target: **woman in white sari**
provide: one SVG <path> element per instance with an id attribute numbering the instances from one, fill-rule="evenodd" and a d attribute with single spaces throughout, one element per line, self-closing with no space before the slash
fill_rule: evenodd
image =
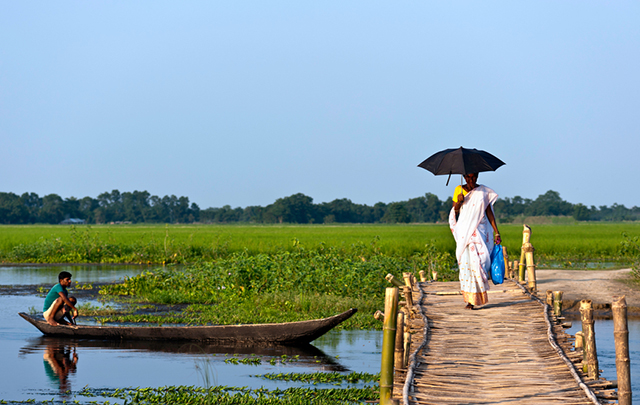
<path id="1" fill-rule="evenodd" d="M 478 173 L 463 175 L 467 183 L 463 186 L 458 186 L 454 192 L 454 203 L 449 216 L 450 227 L 456 242 L 456 256 L 459 266 L 459 275 L 463 297 L 468 309 L 472 309 L 476 306 L 487 304 L 489 286 L 487 274 L 490 270 L 491 264 L 490 254 L 495 244 L 500 244 L 501 240 L 495 220 L 492 206 L 499 196 L 494 191 L 485 186 L 477 184 Z"/>

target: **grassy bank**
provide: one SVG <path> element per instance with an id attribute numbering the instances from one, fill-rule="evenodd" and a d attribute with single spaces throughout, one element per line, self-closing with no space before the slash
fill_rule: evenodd
<path id="1" fill-rule="evenodd" d="M 103 289 L 102 294 L 137 303 L 181 305 L 181 312 L 160 315 L 147 311 L 94 312 L 101 322 L 133 322 L 203 324 L 227 324 L 255 322 L 281 322 L 326 317 L 356 306 L 360 312 L 343 326 L 350 329 L 368 329 L 381 327 L 370 315 L 381 308 L 387 273 L 400 277 L 403 272 L 437 269 L 442 280 L 456 280 L 453 239 L 447 225 L 429 225 L 255 226 L 199 226 L 127 225 L 90 227 L 18 226 L 2 226 L 0 258 L 5 262 L 42 263 L 130 263 L 163 264 L 167 266 Z M 640 223 L 579 223 L 571 225 L 532 225 L 536 259 L 539 266 L 578 267 L 588 262 L 616 262 L 627 265 L 637 262 L 640 251 L 637 240 L 640 235 Z M 522 227 L 518 225 L 501 225 L 500 230 L 512 260 L 518 258 L 522 237 Z M 172 263 L 188 264 L 178 270 L 172 268 Z"/>
<path id="2" fill-rule="evenodd" d="M 327 247 L 335 248 L 346 254 L 351 254 L 373 245 L 381 254 L 407 258 L 431 249 L 454 255 L 455 245 L 447 224 L 416 224 L 412 225 L 271 225 L 111 225 L 71 227 L 42 225 L 0 226 L 0 261 L 16 263 L 143 263 L 147 264 L 192 263 L 204 260 L 215 260 L 241 253 L 252 255 L 292 251 L 298 243 L 311 250 L 321 250 Z M 614 262 L 631 263 L 635 257 L 623 248 L 623 232 L 632 237 L 640 237 L 640 223 L 599 223 L 553 224 L 532 225 L 532 242 L 536 249 L 537 260 L 542 266 L 552 263 L 570 267 L 577 262 Z M 500 228 L 504 244 L 513 258 L 519 255 L 522 237 L 521 225 L 502 224 Z"/>
<path id="3" fill-rule="evenodd" d="M 99 294 L 136 303 L 149 303 L 182 306 L 182 311 L 168 314 L 136 313 L 112 314 L 98 317 L 101 322 L 143 322 L 165 324 L 221 324 L 285 322 L 327 317 L 354 307 L 360 311 L 341 326 L 347 329 L 378 329 L 382 325 L 371 316 L 375 311 L 382 308 L 385 288 L 389 285 L 384 278 L 389 272 L 401 279 L 403 272 L 417 272 L 437 268 L 440 278 L 455 280 L 457 276 L 451 256 L 433 251 L 427 254 L 417 254 L 407 258 L 394 257 L 382 254 L 372 247 L 350 254 L 332 247 L 310 250 L 298 245 L 292 251 L 284 250 L 271 254 L 250 255 L 246 253 L 236 253 L 227 258 L 190 265 L 178 270 L 167 268 L 147 272 L 118 284 L 104 286 Z"/>

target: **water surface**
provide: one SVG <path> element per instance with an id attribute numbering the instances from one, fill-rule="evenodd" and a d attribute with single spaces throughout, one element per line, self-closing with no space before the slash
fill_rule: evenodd
<path id="1" fill-rule="evenodd" d="M 305 385 L 293 382 L 275 382 L 255 377 L 256 374 L 327 371 L 376 373 L 380 371 L 381 331 L 332 331 L 308 345 L 296 348 L 268 347 L 222 347 L 203 344 L 182 343 L 101 341 L 46 338 L 36 329 L 16 314 L 33 308 L 42 309 L 43 297 L 32 293 L 19 295 L 11 294 L 0 288 L 0 317 L 4 320 L 0 331 L 0 354 L 4 371 L 0 384 L 0 400 L 21 401 L 32 399 L 39 401 L 50 400 L 87 403 L 102 400 L 73 395 L 85 387 L 110 389 L 129 387 L 158 387 L 170 385 L 223 385 L 256 388 L 263 386 L 270 389 Z M 18 267 L 0 267 L 0 285 L 54 285 L 57 281 L 57 274 L 63 270 L 71 271 L 74 280 L 81 284 L 110 282 L 138 274 L 149 268 L 137 266 L 22 266 Z M 609 320 L 596 320 L 596 342 L 602 377 L 615 381 L 615 347 L 613 341 L 613 322 Z M 640 403 L 640 320 L 629 321 L 632 385 L 634 402 Z M 233 364 L 224 361 L 232 357 L 261 359 L 261 365 Z M 568 332 L 573 334 L 582 328 L 579 321 Z"/>
<path id="2" fill-rule="evenodd" d="M 0 386 L 0 401 L 47 400 L 88 402 L 114 399 L 89 398 L 73 395 L 86 386 L 93 388 L 156 387 L 171 385 L 221 385 L 258 388 L 263 386 L 270 389 L 305 385 L 297 382 L 272 381 L 256 377 L 257 374 L 325 371 L 378 373 L 380 366 L 381 331 L 332 331 L 308 345 L 296 347 L 222 347 L 204 344 L 182 343 L 82 340 L 44 337 L 38 330 L 17 315 L 32 308 L 42 309 L 43 297 L 31 294 L 22 295 L 4 294 L 0 291 L 0 316 L 4 321 L 0 333 L 0 352 L 4 371 Z M 59 271 L 66 270 L 73 274 L 73 280 L 81 284 L 93 282 L 108 282 L 137 274 L 147 268 L 110 266 L 103 270 L 73 267 L 39 267 L 0 268 L 0 285 L 54 285 Z M 231 358 L 260 358 L 261 365 L 233 364 L 224 360 Z"/>

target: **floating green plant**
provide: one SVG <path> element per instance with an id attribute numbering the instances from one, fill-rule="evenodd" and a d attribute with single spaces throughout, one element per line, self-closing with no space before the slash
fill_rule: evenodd
<path id="1" fill-rule="evenodd" d="M 314 373 L 272 373 L 254 376 L 270 380 L 287 381 L 293 381 L 311 383 L 340 383 L 344 382 L 353 383 L 364 382 L 362 383 L 374 382 L 378 382 L 380 378 L 380 374 L 363 373 L 353 372 L 346 374 L 335 372 L 318 372 Z"/>
<path id="2" fill-rule="evenodd" d="M 374 401 L 379 399 L 378 388 L 374 386 L 361 388 L 350 388 L 342 389 L 338 388 L 324 389 L 302 388 L 293 388 L 269 390 L 264 388 L 256 389 L 249 389 L 245 387 L 237 387 L 219 386 L 211 387 L 185 386 L 168 386 L 156 388 L 129 388 L 112 390 L 84 388 L 78 395 L 89 397 L 115 398 L 121 400 L 126 404 L 166 404 L 170 403 L 189 404 L 214 404 L 229 405 L 233 404 L 260 405 L 317 405 L 329 403 L 343 405 L 359 404 L 365 401 Z"/>

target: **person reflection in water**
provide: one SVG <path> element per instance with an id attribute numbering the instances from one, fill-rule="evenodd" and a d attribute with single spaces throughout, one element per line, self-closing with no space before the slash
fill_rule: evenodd
<path id="1" fill-rule="evenodd" d="M 78 357 L 74 348 L 72 353 L 71 347 L 65 346 L 61 346 L 53 344 L 48 344 L 43 356 L 44 361 L 45 373 L 54 384 L 58 387 L 61 394 L 63 394 L 70 390 L 71 386 L 68 380 L 70 374 L 74 374 L 76 371 L 76 366 L 78 361 Z"/>

